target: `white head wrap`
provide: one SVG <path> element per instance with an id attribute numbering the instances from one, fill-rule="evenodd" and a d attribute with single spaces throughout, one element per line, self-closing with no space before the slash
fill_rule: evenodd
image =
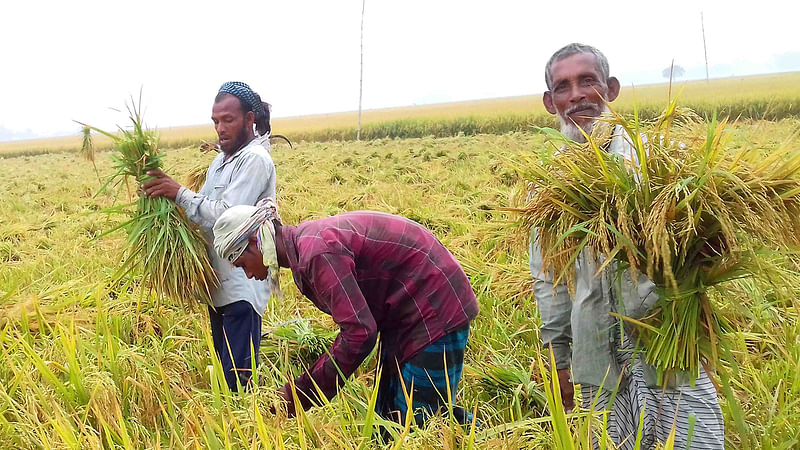
<path id="1" fill-rule="evenodd" d="M 281 292 L 278 280 L 279 271 L 275 241 L 275 230 L 271 220 L 280 218 L 277 212 L 277 205 L 273 199 L 268 197 L 258 202 L 256 206 L 242 205 L 233 206 L 225 211 L 217 220 L 213 228 L 214 238 L 214 249 L 219 256 L 233 264 L 247 248 L 249 236 L 258 231 L 258 237 L 264 265 L 269 268 L 269 273 L 271 292 L 280 297 Z"/>

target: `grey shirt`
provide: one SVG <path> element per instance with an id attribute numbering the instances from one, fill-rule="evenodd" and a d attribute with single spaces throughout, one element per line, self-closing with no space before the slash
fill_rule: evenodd
<path id="1" fill-rule="evenodd" d="M 573 383 L 614 388 L 622 372 L 615 354 L 619 346 L 621 329 L 618 320 L 609 313 L 614 312 L 636 319 L 643 317 L 655 304 L 658 299 L 655 285 L 641 272 L 635 284 L 629 270 L 620 270 L 615 262 L 610 263 L 596 276 L 597 269 L 604 259 L 591 254 L 585 249 L 575 261 L 576 283 L 575 297 L 571 298 L 566 286 L 560 283 L 554 291 L 552 268 L 543 267 L 536 231 L 534 229 L 530 239 L 529 254 L 530 269 L 534 280 L 534 292 L 542 320 L 541 337 L 545 347 L 552 346 L 557 369 L 569 368 L 572 364 Z M 621 127 L 617 127 L 608 150 L 630 161 L 635 161 L 636 157 Z M 645 378 L 649 385 L 657 386 L 656 370 L 643 362 Z M 625 326 L 626 332 L 633 331 L 631 327 Z M 679 377 L 680 382 L 684 382 L 685 378 Z"/>
<path id="2" fill-rule="evenodd" d="M 604 259 L 594 257 L 585 249 L 578 257 L 575 264 L 576 275 L 575 298 L 571 297 L 565 284 L 559 284 L 554 291 L 552 269 L 546 270 L 542 265 L 541 255 L 534 230 L 529 249 L 530 267 L 534 280 L 533 288 L 542 320 L 541 337 L 546 348 L 552 345 L 557 370 L 572 367 L 573 383 L 614 388 L 622 372 L 615 354 L 622 330 L 617 319 L 609 313 L 613 312 L 633 318 L 642 318 L 658 299 L 654 284 L 643 273 L 638 275 L 637 283 L 633 282 L 630 270 L 619 270 L 615 262 L 610 263 L 599 275 L 595 276 L 598 266 Z M 645 373 L 648 383 L 655 386 L 657 382 L 654 369 L 647 366 Z M 626 326 L 624 332 L 628 333 L 633 330 Z"/>
<path id="3" fill-rule="evenodd" d="M 223 306 L 241 300 L 248 301 L 259 315 L 263 315 L 270 295 L 268 281 L 249 280 L 242 269 L 234 267 L 227 261 L 217 256 L 213 248 L 213 226 L 217 218 L 230 207 L 237 205 L 254 205 L 260 200 L 266 197 L 276 198 L 276 173 L 274 164 L 268 151 L 257 138 L 225 160 L 225 153 L 220 153 L 211 164 L 208 170 L 205 183 L 198 194 L 184 187 L 180 187 L 175 203 L 184 208 L 190 220 L 200 226 L 207 241 L 207 249 L 212 265 L 219 280 L 219 285 L 212 290 L 212 299 L 214 306 Z"/>

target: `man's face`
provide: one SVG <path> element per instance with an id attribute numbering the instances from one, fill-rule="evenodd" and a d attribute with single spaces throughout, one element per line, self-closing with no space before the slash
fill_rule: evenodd
<path id="1" fill-rule="evenodd" d="M 237 150 L 249 141 L 253 123 L 252 112 L 244 113 L 239 99 L 232 95 L 226 95 L 219 101 L 214 103 L 212 110 L 212 119 L 219 139 L 219 143 L 222 150 L 227 153 L 231 153 Z"/>
<path id="2" fill-rule="evenodd" d="M 599 116 L 607 109 L 604 100 L 611 101 L 615 99 L 619 92 L 619 82 L 614 78 L 604 79 L 597 67 L 595 55 L 588 53 L 577 53 L 555 62 L 551 67 L 552 89 L 544 94 L 543 101 L 547 110 L 552 114 L 557 114 L 561 123 L 562 131 L 573 140 L 582 141 L 583 137 L 575 125 L 584 130 L 587 134 L 591 132 L 594 124 Z"/>
<path id="3" fill-rule="evenodd" d="M 268 268 L 263 263 L 263 257 L 261 251 L 258 249 L 257 244 L 253 239 L 249 243 L 247 248 L 237 260 L 232 264 L 243 269 L 248 278 L 262 280 L 268 279 Z"/>

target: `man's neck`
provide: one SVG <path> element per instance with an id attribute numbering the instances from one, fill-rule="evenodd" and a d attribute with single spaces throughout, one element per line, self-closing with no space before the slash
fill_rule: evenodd
<path id="1" fill-rule="evenodd" d="M 282 226 L 275 226 L 275 241 L 277 258 L 279 267 L 290 268 L 289 260 L 285 241 L 283 240 Z"/>

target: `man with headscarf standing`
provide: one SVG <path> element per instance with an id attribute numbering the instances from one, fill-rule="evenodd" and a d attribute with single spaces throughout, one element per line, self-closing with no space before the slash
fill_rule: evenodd
<path id="1" fill-rule="evenodd" d="M 243 270 L 232 266 L 213 251 L 213 224 L 228 208 L 238 205 L 255 205 L 260 199 L 276 196 L 276 171 L 268 150 L 254 132 L 254 124 L 265 115 L 264 107 L 259 97 L 246 83 L 228 82 L 222 85 L 214 101 L 212 117 L 222 150 L 209 167 L 205 183 L 199 192 L 193 192 L 158 170 L 147 173 L 155 178 L 144 183 L 142 187 L 146 195 L 153 197 L 164 196 L 184 208 L 189 219 L 200 226 L 207 240 L 207 250 L 219 282 L 212 292 L 213 307 L 208 307 L 215 349 L 224 370 L 227 383 L 231 390 L 238 390 L 239 385 L 246 385 L 257 362 L 251 360 L 251 345 L 254 354 L 258 355 L 261 332 L 261 317 L 265 310 L 270 293 L 268 283 L 248 279 Z"/>

